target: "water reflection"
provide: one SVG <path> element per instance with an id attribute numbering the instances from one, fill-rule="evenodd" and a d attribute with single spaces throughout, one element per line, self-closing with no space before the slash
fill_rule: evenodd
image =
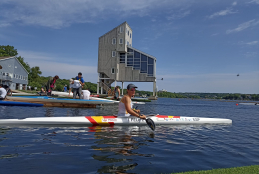
<path id="1" fill-rule="evenodd" d="M 131 158 L 131 156 L 137 156 L 152 157 L 154 154 L 147 154 L 140 152 L 142 147 L 147 146 L 147 142 L 154 142 L 152 140 L 155 136 L 153 132 L 147 131 L 144 128 L 142 131 L 140 127 L 115 127 L 117 128 L 109 127 L 101 127 L 98 126 L 94 127 L 90 127 L 89 130 L 90 132 L 94 132 L 94 136 L 97 140 L 91 148 L 99 152 L 91 156 L 96 160 L 100 161 L 104 161 L 108 164 L 108 163 L 112 163 L 113 165 L 106 165 L 101 167 L 98 171 L 100 173 L 112 172 L 117 173 L 123 173 L 133 169 L 139 164 L 132 161 L 136 158 Z M 113 163 L 118 163 L 118 165 L 114 165 Z M 128 162 L 129 164 L 124 165 Z"/>

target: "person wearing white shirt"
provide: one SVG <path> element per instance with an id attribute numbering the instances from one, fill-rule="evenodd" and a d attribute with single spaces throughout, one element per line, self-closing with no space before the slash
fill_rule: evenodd
<path id="1" fill-rule="evenodd" d="M 2 84 L 0 84 L 0 100 L 5 100 L 6 94 L 7 96 L 7 90 L 6 92 L 5 87 L 4 89 Z"/>
<path id="2" fill-rule="evenodd" d="M 82 82 L 78 80 L 76 80 L 70 79 L 70 83 L 69 96 L 70 96 L 71 89 L 72 89 L 73 95 L 73 99 L 76 99 L 76 95 L 78 95 L 80 100 L 81 98 L 82 100 L 82 94 L 79 93 L 79 90 L 82 85 Z"/>

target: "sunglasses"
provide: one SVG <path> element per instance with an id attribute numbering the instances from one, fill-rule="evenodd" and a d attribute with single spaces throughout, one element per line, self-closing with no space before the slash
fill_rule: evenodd
<path id="1" fill-rule="evenodd" d="M 135 91 L 135 88 L 131 88 L 130 91 Z"/>

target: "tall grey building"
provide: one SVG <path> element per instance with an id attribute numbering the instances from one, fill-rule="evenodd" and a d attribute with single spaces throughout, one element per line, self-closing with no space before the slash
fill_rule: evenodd
<path id="1" fill-rule="evenodd" d="M 132 30 L 126 21 L 120 25 L 105 34 L 99 38 L 98 59 L 98 78 L 97 93 L 99 93 L 99 88 L 101 88 L 101 94 L 109 91 L 113 82 L 115 82 L 116 87 L 116 82 L 122 82 L 122 89 L 123 87 L 123 82 L 153 82 L 153 96 L 155 96 L 156 82 L 156 58 L 132 47 Z"/>
<path id="2" fill-rule="evenodd" d="M 21 90 L 23 89 L 27 89 L 28 81 L 28 74 L 29 74 L 19 61 L 18 61 L 16 57 L 0 57 L 0 83 L 6 85 L 7 85 L 13 90 L 17 89 Z"/>

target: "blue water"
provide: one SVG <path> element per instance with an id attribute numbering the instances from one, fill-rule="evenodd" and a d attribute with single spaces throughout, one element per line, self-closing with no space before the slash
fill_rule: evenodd
<path id="1" fill-rule="evenodd" d="M 137 127 L 117 126 L 113 127 L 0 127 L 0 173 L 114 173 L 118 172 L 131 173 L 161 173 L 178 172 L 243 166 L 259 164 L 259 106 L 251 105 L 238 105 L 234 102 L 208 101 L 203 100 L 171 99 L 162 98 L 143 105 L 137 105 L 142 113 L 149 114 L 157 113 L 163 115 L 202 117 L 229 118 L 233 120 L 233 125 L 199 125 L 157 126 L 154 133 L 147 126 Z M 117 110 L 117 105 L 111 105 L 100 108 L 93 109 L 83 108 L 61 108 L 5 106 L 0 106 L 0 119 L 13 118 L 40 117 L 76 116 L 97 115 L 109 115 L 116 114 Z"/>

